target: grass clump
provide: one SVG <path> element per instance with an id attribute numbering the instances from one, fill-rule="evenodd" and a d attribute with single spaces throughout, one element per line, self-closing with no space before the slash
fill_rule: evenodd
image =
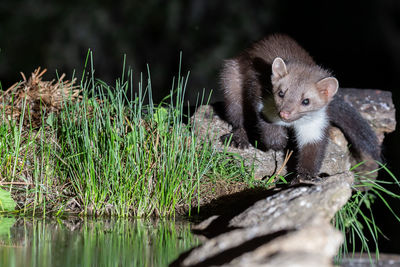
<path id="1" fill-rule="evenodd" d="M 3 119 L 0 123 L 0 162 L 3 167 L 0 174 L 0 186 L 13 194 L 21 213 L 45 213 L 59 214 L 70 212 L 86 215 L 148 216 L 153 215 L 162 216 L 173 215 L 178 210 L 190 211 L 191 206 L 199 199 L 201 183 L 207 175 L 213 173 L 222 160 L 208 141 L 196 136 L 191 129 L 194 125 L 190 122 L 184 123 L 188 115 L 184 107 L 184 96 L 187 84 L 187 77 L 181 77 L 179 68 L 178 80 L 174 81 L 169 95 L 159 104 L 153 103 L 150 73 L 145 79 L 142 74 L 138 87 L 134 91 L 133 72 L 129 70 L 111 86 L 95 78 L 93 68 L 89 76 L 83 77 L 79 86 L 62 82 L 63 75 L 54 85 L 62 91 L 63 97 L 55 113 L 53 109 L 54 105 L 48 104 L 42 94 L 34 107 L 40 107 L 40 120 L 32 121 L 29 94 L 24 94 L 17 115 L 9 114 L 8 106 L 3 104 Z M 6 99 L 12 102 L 18 96 L 14 94 Z M 78 88 L 81 93 L 79 97 L 75 94 Z M 36 76 L 41 77 L 43 73 L 37 71 Z M 71 90 L 64 90 L 66 85 Z M 29 83 L 24 79 L 24 84 Z"/>
<path id="2" fill-rule="evenodd" d="M 333 220 L 334 225 L 343 233 L 344 241 L 335 260 L 340 263 L 343 257 L 354 257 L 356 252 L 364 253 L 366 252 L 370 260 L 371 265 L 374 265 L 374 261 L 379 261 L 379 247 L 378 242 L 379 236 L 385 236 L 382 230 L 377 226 L 372 208 L 373 203 L 377 200 L 382 201 L 386 207 L 392 214 L 396 220 L 400 222 L 400 218 L 391 207 L 388 201 L 388 197 L 400 199 L 400 195 L 397 194 L 384 187 L 388 185 L 395 185 L 400 186 L 399 181 L 387 167 L 381 163 L 377 162 L 381 167 L 366 174 L 357 173 L 357 167 L 362 166 L 363 162 L 356 165 L 350 170 L 354 171 L 355 179 L 355 184 L 353 187 L 353 195 L 341 210 L 338 211 Z M 369 178 L 368 176 L 381 170 L 384 171 L 392 178 L 392 182 L 378 180 Z M 373 242 L 369 242 L 371 238 Z"/>
<path id="3" fill-rule="evenodd" d="M 140 216 L 154 214 L 162 216 L 172 214 L 177 206 L 183 204 L 190 205 L 202 177 L 212 165 L 209 159 L 214 152 L 207 142 L 200 142 L 183 122 L 183 98 L 187 80 L 183 77 L 178 79 L 177 85 L 171 91 L 168 101 L 156 106 L 152 103 L 150 78 L 146 85 L 140 81 L 138 94 L 130 101 L 125 95 L 133 86 L 130 71 L 127 80 L 118 80 L 114 89 L 99 81 L 91 80 L 90 89 L 84 88 L 84 92 L 91 92 L 94 98 L 84 94 L 81 102 L 67 106 L 60 114 L 61 131 L 59 144 L 63 148 L 61 156 L 66 163 L 68 176 L 86 213 L 103 213 L 108 210 L 121 216 L 125 216 L 131 213 Z M 149 96 L 149 104 L 144 106 L 144 98 Z"/>

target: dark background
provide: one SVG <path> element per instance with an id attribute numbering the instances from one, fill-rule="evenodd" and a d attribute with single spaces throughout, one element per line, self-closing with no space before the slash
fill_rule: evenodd
<path id="1" fill-rule="evenodd" d="M 1 0 L 0 6 L 0 80 L 4 90 L 20 79 L 20 70 L 28 75 L 38 66 L 49 69 L 46 78 L 51 79 L 58 72 L 65 72 L 70 78 L 74 72 L 80 78 L 88 48 L 94 51 L 95 76 L 111 83 L 122 74 L 123 54 L 127 54 L 127 64 L 133 68 L 137 80 L 141 71 L 146 72 L 146 63 L 150 67 L 155 100 L 159 100 L 170 91 L 173 76 L 177 74 L 180 50 L 183 52 L 183 72 L 191 71 L 188 87 L 190 101 L 196 100 L 197 93 L 204 89 L 208 91 L 217 89 L 217 79 L 222 60 L 234 56 L 251 43 L 270 33 L 280 32 L 289 34 L 308 50 L 317 62 L 334 72 L 342 87 L 382 89 L 392 91 L 395 107 L 399 105 L 400 43 L 400 0 L 330 1 L 286 1 L 280 0 L 258 1 L 153 0 L 139 1 L 130 0 L 118 1 L 71 0 L 65 1 L 14 0 Z M 380 239 L 380 251 L 400 253 L 400 225 L 381 203 L 376 203 L 374 207 L 376 220 L 381 229 L 391 240 Z M 399 177 L 400 163 L 398 156 L 399 135 L 396 131 L 385 138 L 384 153 L 390 169 Z M 392 200 L 391 205 L 400 214 L 399 200 Z M 214 101 L 220 97 L 217 91 L 213 93 Z"/>

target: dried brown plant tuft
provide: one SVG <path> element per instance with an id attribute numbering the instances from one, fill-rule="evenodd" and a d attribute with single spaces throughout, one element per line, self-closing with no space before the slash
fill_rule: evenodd
<path id="1" fill-rule="evenodd" d="M 35 127 L 41 125 L 42 118 L 42 114 L 46 115 L 52 112 L 57 112 L 61 110 L 63 106 L 63 100 L 68 99 L 75 100 L 79 100 L 80 87 L 75 85 L 76 79 L 64 81 L 65 75 L 64 73 L 57 80 L 53 79 L 52 81 L 43 81 L 42 78 L 47 70 L 42 70 L 39 66 L 31 75 L 28 80 L 22 72 L 21 73 L 23 80 L 14 84 L 4 92 L 0 92 L 0 108 L 2 115 L 1 117 L 3 120 L 8 119 L 17 120 L 23 112 L 25 100 L 26 98 L 26 107 L 30 109 L 25 109 L 24 125 L 30 123 Z"/>

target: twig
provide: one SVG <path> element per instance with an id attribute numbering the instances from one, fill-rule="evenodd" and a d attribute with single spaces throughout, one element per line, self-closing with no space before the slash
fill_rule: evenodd
<path id="1" fill-rule="evenodd" d="M 285 159 L 284 160 L 282 165 L 275 174 L 275 179 L 274 179 L 275 181 L 276 177 L 278 177 L 283 170 L 283 169 L 286 165 L 290 158 L 293 152 L 291 149 L 289 153 L 289 151 L 286 151 Z"/>
<path id="2" fill-rule="evenodd" d="M 9 185 L 33 185 L 33 183 L 23 182 L 0 182 L 0 186 Z"/>

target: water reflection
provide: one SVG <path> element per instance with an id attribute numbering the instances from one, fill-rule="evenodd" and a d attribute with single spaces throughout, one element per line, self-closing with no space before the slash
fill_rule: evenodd
<path id="1" fill-rule="evenodd" d="M 47 220 L 26 218 L 0 217 L 0 266 L 35 266 L 39 267 L 46 266 L 166 266 L 182 252 L 198 244 L 198 239 L 191 234 L 189 223 L 164 220 L 126 220 L 118 219 L 112 220 L 70 219 Z"/>

